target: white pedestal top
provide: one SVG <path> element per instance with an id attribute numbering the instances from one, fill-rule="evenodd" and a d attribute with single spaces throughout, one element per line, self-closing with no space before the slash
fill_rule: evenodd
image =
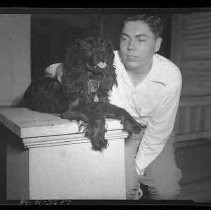
<path id="1" fill-rule="evenodd" d="M 84 137 L 84 133 L 81 131 L 79 131 L 79 124 L 75 121 L 71 121 L 64 119 L 52 114 L 43 113 L 32 111 L 26 108 L 0 107 L 0 122 L 24 141 L 25 146 L 29 146 L 28 144 L 36 143 L 36 146 L 39 141 L 39 145 L 44 142 L 44 144 L 49 144 L 49 140 L 51 144 L 58 144 L 58 137 L 66 142 L 66 139 L 70 139 L 69 137 L 71 134 L 71 141 L 88 141 L 88 139 Z M 106 121 L 107 131 L 105 135 L 106 139 L 113 139 L 118 138 L 120 132 L 126 137 L 126 133 L 121 131 L 122 127 L 121 123 L 117 120 L 107 119 Z M 59 143 L 63 143 L 60 140 Z"/>

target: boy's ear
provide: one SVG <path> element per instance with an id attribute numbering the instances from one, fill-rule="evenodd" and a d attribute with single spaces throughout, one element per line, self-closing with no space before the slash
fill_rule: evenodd
<path id="1" fill-rule="evenodd" d="M 162 41 L 162 39 L 163 38 L 160 37 L 156 38 L 155 43 L 155 48 L 154 52 L 157 53 L 160 49 Z"/>

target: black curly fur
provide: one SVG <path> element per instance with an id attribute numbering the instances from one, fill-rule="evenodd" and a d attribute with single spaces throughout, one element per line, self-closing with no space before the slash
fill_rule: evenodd
<path id="1" fill-rule="evenodd" d="M 93 101 L 93 95 L 88 93 L 87 81 L 90 79 L 93 79 L 101 82 L 101 84 L 97 91 L 97 95 L 100 101 L 108 101 L 108 92 L 112 89 L 113 85 L 117 85 L 115 70 L 115 68 L 113 65 L 114 54 L 111 45 L 108 41 L 101 38 L 96 39 L 92 37 L 89 37 L 85 39 L 77 39 L 71 44 L 67 50 L 64 65 L 64 69 L 63 73 L 62 82 L 64 89 L 65 94 L 71 101 L 79 97 L 82 98 L 86 97 L 88 101 Z M 100 62 L 106 63 L 106 67 L 102 70 L 96 65 Z M 93 67 L 93 69 L 89 69 L 88 66 Z"/>
<path id="2" fill-rule="evenodd" d="M 117 83 L 114 62 L 114 55 L 112 47 L 109 41 L 101 38 L 88 37 L 84 39 L 78 39 L 73 42 L 67 50 L 66 56 L 63 65 L 63 71 L 62 82 L 65 95 L 68 99 L 69 107 L 68 111 L 59 115 L 63 118 L 71 120 L 81 120 L 86 124 L 85 135 L 90 139 L 94 150 L 102 151 L 102 149 L 107 147 L 107 141 L 104 136 L 106 131 L 105 126 L 105 118 L 119 119 L 123 125 L 123 129 L 131 135 L 131 133 L 138 133 L 145 127 L 136 122 L 133 118 L 127 111 L 109 103 L 108 95 L 113 86 L 118 84 Z"/>
<path id="3" fill-rule="evenodd" d="M 33 81 L 29 86 L 25 92 L 23 99 L 20 104 L 19 107 L 26 107 L 32 110 L 47 113 L 54 113 L 58 114 L 64 112 L 68 109 L 68 103 L 67 99 L 64 94 L 62 85 L 60 83 L 57 79 L 53 78 L 47 78 L 41 79 L 37 81 Z"/>

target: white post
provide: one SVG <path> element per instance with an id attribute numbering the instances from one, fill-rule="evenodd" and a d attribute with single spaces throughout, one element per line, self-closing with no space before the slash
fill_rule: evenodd
<path id="1" fill-rule="evenodd" d="M 0 37 L 0 62 L 1 66 L 0 71 L 0 105 L 14 105 L 20 100 L 31 80 L 31 76 L 30 39 L 30 20 L 31 16 L 28 14 L 0 14 L 0 30 L 1 28 Z"/>
<path id="2" fill-rule="evenodd" d="M 9 186 L 8 199 L 24 199 L 28 196 L 20 193 L 23 192 L 29 192 L 28 199 L 121 199 L 126 199 L 125 178 L 124 139 L 128 134 L 122 131 L 122 126 L 118 120 L 106 120 L 107 127 L 107 131 L 105 136 L 108 141 L 108 148 L 101 152 L 92 150 L 90 140 L 84 137 L 84 133 L 79 132 L 77 123 L 73 121 L 69 121 L 50 114 L 45 114 L 31 111 L 24 108 L 0 108 L 0 122 L 18 137 L 14 141 L 21 141 L 27 150 L 17 152 L 18 148 L 14 149 L 10 149 L 10 156 L 8 166 L 7 176 L 15 179 L 9 179 Z M 23 157 L 28 159 L 25 163 L 28 163 L 28 171 L 25 170 L 25 166 L 19 167 L 23 161 Z M 21 179 L 28 189 L 23 189 L 23 185 L 18 183 Z M 24 151 L 27 151 L 27 154 L 23 156 Z M 24 182 L 28 180 L 28 185 Z M 12 189 L 13 185 L 17 189 Z M 26 171 L 24 175 L 23 169 Z"/>

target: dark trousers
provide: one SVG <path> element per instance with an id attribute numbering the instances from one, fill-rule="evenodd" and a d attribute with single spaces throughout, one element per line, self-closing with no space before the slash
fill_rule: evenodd
<path id="1" fill-rule="evenodd" d="M 180 187 L 179 182 L 182 176 L 181 170 L 177 166 L 175 159 L 175 153 L 173 145 L 172 140 L 167 142 L 162 152 L 158 156 L 145 170 L 144 175 L 138 175 L 136 171 L 135 160 L 137 149 L 140 143 L 140 140 L 133 140 L 125 142 L 125 150 L 126 184 L 126 199 L 139 199 L 138 193 L 138 189 L 140 185 L 139 182 L 143 184 L 148 186 L 148 188 L 150 199 L 163 200 L 175 200 L 180 192 Z"/>

